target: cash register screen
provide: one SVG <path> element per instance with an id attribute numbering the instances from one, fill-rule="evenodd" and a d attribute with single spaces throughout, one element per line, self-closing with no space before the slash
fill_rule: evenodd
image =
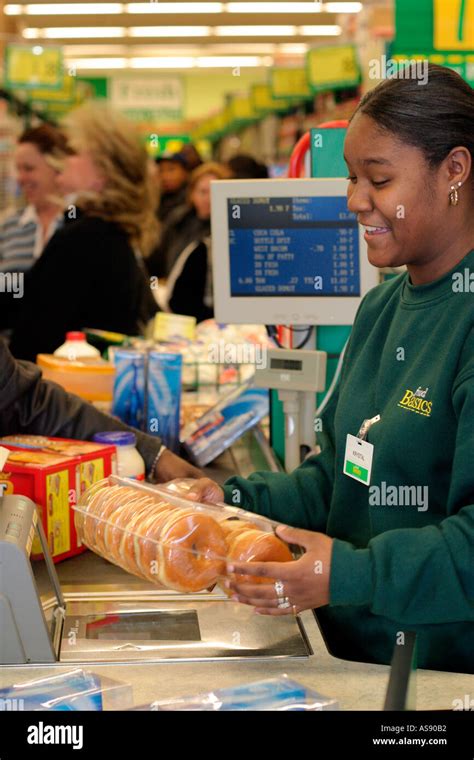
<path id="1" fill-rule="evenodd" d="M 379 282 L 379 270 L 370 264 L 364 230 L 347 204 L 347 179 L 327 179 L 220 180 L 211 182 L 212 267 L 215 321 L 222 323 L 237 324 L 247 323 L 273 325 L 351 325 L 362 297 Z"/>
<path id="2" fill-rule="evenodd" d="M 330 197 L 276 197 L 232 198 L 227 200 L 231 293 L 232 297 L 255 296 L 304 296 L 308 297 L 335 296 L 360 296 L 359 233 L 356 215 L 348 211 L 346 197 L 334 196 Z"/>

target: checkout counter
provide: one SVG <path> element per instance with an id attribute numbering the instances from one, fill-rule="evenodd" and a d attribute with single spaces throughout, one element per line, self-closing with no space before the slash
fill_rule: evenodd
<path id="1" fill-rule="evenodd" d="M 252 608 L 229 601 L 219 590 L 188 595 L 159 590 L 89 552 L 55 565 L 62 593 L 66 601 L 66 616 L 59 662 L 43 664 L 7 665 L 0 667 L 0 687 L 57 674 L 81 665 L 100 675 L 129 683 L 133 691 L 133 703 L 136 707 L 156 700 L 174 698 L 277 676 L 283 673 L 326 696 L 337 699 L 341 710 L 383 710 L 390 671 L 390 667 L 343 661 L 328 654 L 313 612 L 307 611 L 298 616 L 270 617 L 254 615 Z M 416 710 L 453 710 L 453 701 L 472 690 L 472 675 L 419 670 L 416 679 Z M 257 438 L 247 435 L 207 469 L 207 475 L 221 482 L 237 471 L 244 476 L 269 464 Z M 53 609 L 50 584 L 45 562 L 33 563 L 36 584 L 47 620 Z M 100 627 L 104 616 L 109 620 L 110 626 Z M 121 618 L 120 611 L 128 613 Z M 73 638 L 75 646 L 68 645 Z"/>

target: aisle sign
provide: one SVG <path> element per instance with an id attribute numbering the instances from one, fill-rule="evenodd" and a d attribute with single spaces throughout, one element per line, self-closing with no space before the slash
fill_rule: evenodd
<path id="1" fill-rule="evenodd" d="M 233 119 L 237 121 L 248 121 L 255 120 L 258 115 L 253 107 L 251 99 L 247 96 L 234 96 L 231 101 L 231 111 Z"/>
<path id="2" fill-rule="evenodd" d="M 280 99 L 273 98 L 271 88 L 269 84 L 257 84 L 252 86 L 251 93 L 251 98 L 255 111 L 262 115 L 269 113 L 288 110 L 290 104 L 287 99 Z"/>
<path id="3" fill-rule="evenodd" d="M 434 0 L 434 49 L 439 50 L 446 50 L 453 51 L 457 50 L 468 51 L 474 51 L 474 0 Z"/>
<path id="4" fill-rule="evenodd" d="M 355 45 L 340 45 L 314 48 L 308 51 L 307 58 L 308 78 L 310 86 L 313 92 L 357 86 L 361 80 L 361 72 L 357 57 Z"/>
<path id="5" fill-rule="evenodd" d="M 44 88 L 32 89 L 29 93 L 31 100 L 44 102 L 45 103 L 60 103 L 66 105 L 72 105 L 75 100 L 76 77 L 67 75 L 63 77 L 62 85 L 59 89 L 55 90 Z"/>
<path id="6" fill-rule="evenodd" d="M 54 46 L 50 47 L 23 45 L 7 45 L 5 52 L 5 80 L 6 86 L 16 89 L 46 88 L 51 89 L 58 89 L 62 86 L 63 78 L 63 60 L 61 47 Z"/>
<path id="7" fill-rule="evenodd" d="M 413 50 L 418 50 L 427 54 L 432 52 L 457 53 L 474 52 L 474 0 L 416 0 L 416 12 L 414 12 L 414 0 L 396 0 L 395 11 L 395 22 L 396 32 L 393 48 L 398 53 Z"/>
<path id="8" fill-rule="evenodd" d="M 273 98 L 311 98 L 312 94 L 308 83 L 307 72 L 305 68 L 273 68 L 270 74 L 270 85 Z"/>
<path id="9" fill-rule="evenodd" d="M 427 59 L 431 63 L 445 66 L 455 71 L 474 88 L 474 54 L 467 54 L 467 55 L 456 53 L 448 54 L 443 54 L 435 52 L 427 54 L 418 53 L 395 53 L 391 56 L 394 61 L 400 61 L 402 66 L 405 65 L 407 60 Z"/>
<path id="10" fill-rule="evenodd" d="M 134 120 L 149 120 L 178 121 L 183 119 L 183 83 L 181 77 L 171 76 L 138 77 L 123 75 L 114 75 L 110 81 L 110 101 L 112 106 Z"/>

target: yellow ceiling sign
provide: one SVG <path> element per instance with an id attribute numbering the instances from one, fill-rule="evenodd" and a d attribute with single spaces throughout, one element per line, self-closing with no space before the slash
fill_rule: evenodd
<path id="1" fill-rule="evenodd" d="M 258 112 L 274 112 L 280 110 L 288 110 L 288 101 L 284 99 L 276 99 L 272 97 L 272 91 L 269 84 L 257 84 L 252 86 L 251 97 L 253 108 Z"/>
<path id="2" fill-rule="evenodd" d="M 274 97 L 290 98 L 307 97 L 311 97 L 311 93 L 308 82 L 306 69 L 302 68 L 274 68 L 271 72 L 271 90 Z"/>
<path id="3" fill-rule="evenodd" d="M 434 0 L 434 47 L 438 50 L 474 50 L 474 0 Z"/>
<path id="4" fill-rule="evenodd" d="M 315 91 L 340 87 L 356 86 L 360 80 L 360 69 L 357 58 L 356 50 L 353 45 L 337 46 L 318 47 L 310 50 L 307 55 L 308 77 L 311 88 Z"/>
<path id="5" fill-rule="evenodd" d="M 246 96 L 234 96 L 231 102 L 231 109 L 232 117 L 237 120 L 250 120 L 255 119 L 257 115 L 254 110 L 250 98 Z"/>
<path id="6" fill-rule="evenodd" d="M 57 103 L 70 104 L 75 100 L 75 94 L 76 78 L 67 74 L 63 79 L 61 88 L 57 90 L 45 89 L 33 89 L 29 92 L 31 99 Z"/>
<path id="7" fill-rule="evenodd" d="M 5 79 L 8 86 L 22 88 L 58 88 L 62 86 L 63 76 L 63 70 L 62 51 L 60 47 L 46 47 L 36 46 L 10 45 L 6 47 L 5 62 Z"/>

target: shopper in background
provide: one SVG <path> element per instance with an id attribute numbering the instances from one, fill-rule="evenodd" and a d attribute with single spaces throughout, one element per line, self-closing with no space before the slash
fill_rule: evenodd
<path id="1" fill-rule="evenodd" d="M 2 370 L 0 374 L 0 437 L 20 433 L 62 437 L 89 441 L 95 433 L 106 431 L 133 431 L 137 438 L 137 447 L 146 464 L 146 471 L 150 478 L 163 482 L 176 478 L 200 477 L 202 472 L 164 447 L 160 438 L 130 428 L 115 418 L 101 412 L 92 405 L 65 391 L 54 383 L 42 380 L 40 370 L 34 365 L 27 362 L 14 361 L 4 341 L 0 338 L 0 366 Z"/>
<path id="2" fill-rule="evenodd" d="M 163 306 L 164 310 L 183 315 L 195 316 L 197 323 L 214 317 L 213 297 L 211 236 L 209 236 L 199 241 L 194 241 L 188 245 L 180 255 L 172 269 L 166 283 L 166 294 Z"/>
<path id="3" fill-rule="evenodd" d="M 231 563 L 229 584 L 235 599 L 256 608 L 259 614 L 284 615 L 318 607 L 318 620 L 332 655 L 346 659 L 389 664 L 396 644 L 403 644 L 403 631 L 416 631 L 418 667 L 474 674 L 474 297 L 471 286 L 474 261 L 474 91 L 455 71 L 430 63 L 426 83 L 420 81 L 416 66 L 399 78 L 388 79 L 366 94 L 352 118 L 345 141 L 345 159 L 349 169 L 348 206 L 365 228 L 369 262 L 378 268 L 406 265 L 407 272 L 372 289 L 362 301 L 353 326 L 339 380 L 321 418 L 321 453 L 308 459 L 291 474 L 260 472 L 246 480 L 235 476 L 222 489 L 209 479 L 195 485 L 195 498 L 228 502 L 296 527 L 276 529 L 282 539 L 306 548 L 302 558 L 288 563 Z M 352 456 L 353 442 L 365 420 L 365 443 Z M 255 583 L 251 577 L 267 576 L 281 583 Z"/>
<path id="4" fill-rule="evenodd" d="M 44 124 L 38 127 L 28 129 L 19 137 L 15 152 L 15 167 L 18 184 L 27 203 L 25 207 L 6 216 L 0 225 L 0 272 L 26 272 L 40 256 L 46 244 L 63 221 L 62 205 L 58 195 L 56 182 L 59 163 L 67 153 L 67 144 L 65 135 L 58 129 L 48 124 Z"/>
<path id="5" fill-rule="evenodd" d="M 184 156 L 189 170 L 192 171 L 202 164 L 203 161 L 197 149 L 193 143 L 185 143 L 180 152 Z"/>
<path id="6" fill-rule="evenodd" d="M 269 177 L 268 170 L 265 164 L 259 162 L 249 155 L 243 154 L 239 154 L 231 158 L 227 163 L 231 178 L 236 179 L 264 179 Z"/>
<path id="7" fill-rule="evenodd" d="M 161 222 L 166 222 L 170 215 L 176 208 L 181 206 L 186 203 L 187 195 L 188 183 L 191 171 L 184 152 L 170 154 L 164 154 L 155 159 L 158 170 L 157 178 L 160 195 L 160 199 L 158 207 L 158 217 Z"/>
<path id="8" fill-rule="evenodd" d="M 81 107 L 70 114 L 66 125 L 72 155 L 67 158 L 57 184 L 68 197 L 64 228 L 57 232 L 29 274 L 11 342 L 12 353 L 19 358 L 34 359 L 39 352 L 49 353 L 62 344 L 67 331 L 92 327 L 132 334 L 140 333 L 157 308 L 145 273 L 142 257 L 148 253 L 157 235 L 157 221 L 155 215 L 155 200 L 146 152 L 132 126 L 126 119 L 105 107 L 90 104 Z"/>
<path id="9" fill-rule="evenodd" d="M 227 168 L 216 162 L 209 162 L 201 165 L 191 174 L 187 195 L 187 203 L 177 208 L 169 217 L 164 227 L 161 241 L 146 262 L 151 275 L 158 277 L 167 277 L 181 253 L 192 243 L 197 243 L 210 235 L 210 218 L 211 212 L 210 185 L 213 180 L 228 178 Z"/>
<path id="10" fill-rule="evenodd" d="M 212 267 L 212 245 L 211 236 L 207 236 L 191 241 L 179 255 L 168 276 L 163 306 L 166 310 L 195 317 L 198 322 L 214 317 L 213 298 Z M 232 179 L 254 179 L 268 178 L 268 171 L 265 165 L 258 162 L 250 156 L 240 154 L 230 160 L 227 165 Z M 201 213 L 204 219 L 210 212 L 210 183 L 209 178 L 206 182 L 198 180 L 196 194 L 200 191 L 198 200 L 201 204 Z M 228 178 L 227 174 L 218 178 Z"/>

